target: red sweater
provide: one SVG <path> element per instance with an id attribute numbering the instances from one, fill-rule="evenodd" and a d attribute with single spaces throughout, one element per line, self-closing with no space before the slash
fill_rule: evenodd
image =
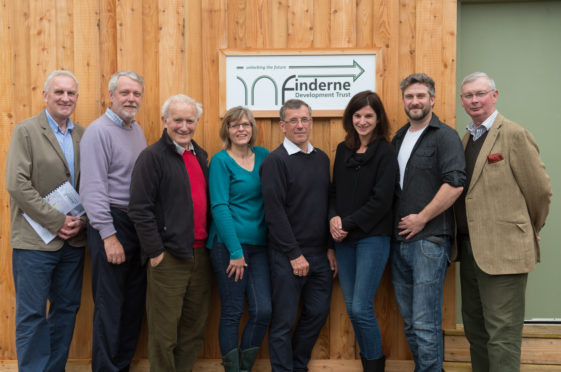
<path id="1" fill-rule="evenodd" d="M 190 190 L 193 202 L 194 230 L 195 241 L 193 248 L 203 247 L 205 245 L 205 241 L 208 235 L 207 230 L 207 186 L 205 178 L 199 163 L 192 151 L 184 151 L 182 156 L 189 176 Z"/>

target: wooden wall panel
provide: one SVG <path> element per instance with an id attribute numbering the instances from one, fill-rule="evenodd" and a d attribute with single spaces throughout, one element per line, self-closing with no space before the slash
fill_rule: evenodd
<path id="1" fill-rule="evenodd" d="M 143 76 L 145 83 L 145 89 L 143 103 L 144 114 L 142 125 L 146 132 L 150 134 L 146 139 L 151 143 L 157 140 L 161 134 L 162 128 L 160 117 L 160 108 L 166 97 L 161 94 L 161 90 L 160 83 L 165 81 L 160 75 L 161 70 L 160 65 L 160 58 L 161 52 L 155 53 L 148 52 L 143 54 L 144 64 Z M 143 46 L 146 51 L 154 51 L 159 50 L 160 42 L 160 21 L 158 15 L 159 8 L 157 2 L 153 1 L 143 1 L 142 8 Z M 183 86 L 175 93 L 184 93 L 186 85 L 185 72 L 182 80 Z M 185 60 L 184 53 L 182 53 L 183 59 L 177 62 L 185 70 Z M 176 48 L 185 48 L 184 38 L 183 43 L 176 46 Z M 161 104 L 149 104 L 153 102 L 158 102 Z M 184 28 L 180 29 L 184 34 Z M 183 6 L 180 11 L 183 12 Z"/>
<path id="2" fill-rule="evenodd" d="M 72 5 L 72 0 L 58 0 L 55 5 L 56 13 L 55 11 L 56 39 L 56 65 L 63 69 L 74 71 L 74 47 L 73 43 L 74 39 L 74 30 L 78 28 L 74 26 L 74 11 Z M 95 1 L 92 5 L 96 6 Z"/>
<path id="3" fill-rule="evenodd" d="M 223 147 L 217 133 L 220 126 L 218 60 L 218 51 L 223 48 L 242 49 L 279 48 L 323 49 L 330 48 L 379 48 L 382 67 L 377 73 L 378 89 L 388 113 L 393 133 L 406 122 L 398 83 L 411 72 L 428 72 L 435 80 L 437 90 L 435 112 L 450 125 L 455 125 L 456 0 L 157 0 L 55 0 L 0 0 L 0 92 L 0 179 L 5 180 L 5 160 L 11 134 L 16 123 L 39 112 L 44 106 L 41 93 L 46 73 L 61 68 L 72 70 L 80 80 L 80 94 L 74 120 L 86 126 L 109 107 L 107 86 L 110 75 L 118 69 L 133 69 L 145 77 L 145 96 L 138 119 L 150 144 L 161 136 L 160 106 L 171 94 L 184 93 L 201 102 L 204 110 L 195 138 L 212 155 Z M 15 299 L 11 270 L 11 251 L 9 243 L 9 199 L 3 181 L 0 190 L 0 343 L 0 358 L 15 359 L 14 332 Z M 336 279 L 334 286 L 331 314 L 312 355 L 316 359 L 357 359 L 359 350 L 347 316 L 340 286 Z M 376 297 L 376 312 L 382 332 L 384 353 L 391 359 L 410 359 L 392 289 L 387 269 Z M 93 304 L 91 298 L 90 263 L 88 258 L 84 275 L 84 291 L 70 358 L 86 359 L 91 357 L 91 323 Z M 333 159 L 337 144 L 345 138 L 340 117 L 315 119 L 311 141 Z M 276 118 L 258 120 L 258 144 L 274 150 L 284 139 Z M 202 358 L 220 358 L 217 340 L 219 301 L 215 292 Z M 445 288 L 444 325 L 451 328 L 455 323 L 454 275 L 448 275 Z M 146 358 L 146 331 L 144 327 L 137 357 Z M 268 349 L 265 343 L 259 357 L 266 358 Z"/>
<path id="4" fill-rule="evenodd" d="M 201 79 L 203 69 L 202 46 L 202 23 L 201 12 L 202 5 L 200 0 L 185 0 L 185 9 L 188 9 L 185 16 L 186 30 L 186 45 L 185 62 L 187 74 L 186 79 L 186 94 L 193 98 L 199 102 L 203 102 L 203 79 Z M 200 132 L 205 132 L 199 128 L 196 139 L 198 141 L 205 138 L 200 136 Z"/>
<path id="5" fill-rule="evenodd" d="M 0 138 L 0 171 L 3 182 L 5 171 L 5 159 L 13 127 L 16 122 L 14 102 L 17 90 L 11 79 L 15 70 L 15 60 L 14 55 L 17 49 L 13 37 L 17 22 L 14 22 L 16 13 L 20 14 L 21 10 L 10 6 L 11 0 L 0 0 L 0 43 L 3 47 L 0 50 L 0 92 Z M 10 218 L 8 193 L 3 185 L 0 189 L 0 293 L 2 300 L 0 304 L 0 359 L 15 359 L 16 352 L 14 340 L 15 324 L 15 298 L 11 266 L 12 261 L 9 240 Z"/>
<path id="6" fill-rule="evenodd" d="M 30 33 L 29 31 L 30 25 L 29 0 L 15 1 L 15 3 L 8 1 L 6 3 L 14 4 L 11 7 L 5 6 L 2 13 L 6 17 L 11 16 L 11 28 L 6 30 L 4 34 L 10 43 L 2 45 L 10 50 L 13 58 L 7 66 L 12 65 L 12 69 L 3 69 L 10 74 L 6 77 L 6 82 L 12 83 L 16 77 L 22 77 L 17 79 L 19 89 L 14 89 L 15 85 L 12 86 L 14 96 L 13 107 L 14 113 L 16 118 L 24 118 L 31 115 L 31 100 L 29 88 L 31 84 L 30 64 L 31 58 Z"/>
<path id="7" fill-rule="evenodd" d="M 117 48 L 116 3 L 114 0 L 99 0 L 99 7 L 100 18 L 99 23 L 99 48 L 92 46 L 92 49 L 99 50 L 100 68 L 100 98 L 100 113 L 105 112 L 106 108 L 110 106 L 108 94 L 108 84 L 110 77 L 117 69 Z"/>
<path id="8" fill-rule="evenodd" d="M 75 68 L 72 70 L 79 79 L 79 102 L 88 102 L 88 104 L 77 105 L 75 111 L 75 117 L 79 118 L 79 122 L 84 126 L 94 120 L 104 111 L 101 107 L 101 101 L 100 97 L 104 91 L 101 88 L 100 59 L 99 49 L 89 46 L 93 42 L 98 46 L 100 36 L 98 30 L 100 20 L 99 15 L 100 14 L 99 3 L 94 1 L 88 2 L 76 1 L 73 9 L 74 13 L 74 17 L 65 20 L 74 22 L 62 25 L 58 28 L 71 27 L 81 31 L 73 33 L 72 55 L 65 55 L 65 58 L 70 58 Z M 65 68 L 65 65 L 57 65 L 56 68 Z"/>

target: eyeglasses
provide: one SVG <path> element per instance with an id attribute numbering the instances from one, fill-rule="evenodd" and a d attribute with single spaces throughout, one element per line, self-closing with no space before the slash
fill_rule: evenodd
<path id="1" fill-rule="evenodd" d="M 307 117 L 304 117 L 300 118 L 292 118 L 289 120 L 284 122 L 294 126 L 298 124 L 300 122 L 304 125 L 306 125 L 310 123 L 312 119 Z"/>
<path id="2" fill-rule="evenodd" d="M 251 124 L 247 122 L 242 122 L 244 123 L 238 123 L 231 125 L 229 123 L 228 128 L 230 128 L 236 130 L 237 130 L 241 128 L 245 129 L 249 129 L 251 126 Z"/>
<path id="3" fill-rule="evenodd" d="M 468 93 L 460 94 L 461 97 L 467 100 L 469 100 L 473 99 L 474 96 L 478 98 L 482 98 L 492 91 L 493 90 L 490 90 L 486 91 L 479 91 L 475 93 Z"/>

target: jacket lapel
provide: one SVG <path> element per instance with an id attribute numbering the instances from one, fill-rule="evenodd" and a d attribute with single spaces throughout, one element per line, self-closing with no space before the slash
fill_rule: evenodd
<path id="1" fill-rule="evenodd" d="M 72 130 L 71 135 L 73 143 L 74 157 L 74 185 L 76 188 L 78 184 L 79 186 L 80 166 L 80 153 L 79 146 L 80 140 L 78 132 L 76 127 L 76 123 L 74 123 L 74 130 Z"/>
<path id="2" fill-rule="evenodd" d="M 45 112 L 43 111 L 41 114 L 41 118 L 40 122 L 43 134 L 46 138 L 63 163 L 69 174 L 69 168 L 64 155 L 56 137 L 48 122 Z M 76 141 L 73 135 L 74 148 L 76 152 Z"/>
<path id="3" fill-rule="evenodd" d="M 497 139 L 504 117 L 499 114 L 495 120 L 483 144 L 475 164 L 469 188 L 470 191 L 479 178 L 486 163 L 487 163 L 487 159 Z M 466 133 L 462 142 L 465 148 L 469 139 L 469 133 Z"/>

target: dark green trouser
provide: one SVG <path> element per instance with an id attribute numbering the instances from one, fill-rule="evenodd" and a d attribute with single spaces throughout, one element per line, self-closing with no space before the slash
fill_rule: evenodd
<path id="1" fill-rule="evenodd" d="M 188 259 L 179 259 L 166 252 L 162 261 L 157 267 L 152 267 L 147 263 L 147 297 L 146 302 L 149 333 L 148 340 L 148 350 L 151 372 L 162 372 L 191 371 L 203 344 L 210 302 L 211 286 L 211 270 L 208 252 L 207 248 L 195 248 L 194 258 Z"/>
<path id="2" fill-rule="evenodd" d="M 461 243 L 461 262 L 460 269 L 462 304 L 462 313 L 466 337 L 469 341 L 472 367 L 473 372 L 515 372 L 520 371 L 520 361 L 521 343 L 525 306 L 525 293 L 528 274 L 490 275 L 483 272 L 475 262 L 469 240 L 464 239 Z"/>

